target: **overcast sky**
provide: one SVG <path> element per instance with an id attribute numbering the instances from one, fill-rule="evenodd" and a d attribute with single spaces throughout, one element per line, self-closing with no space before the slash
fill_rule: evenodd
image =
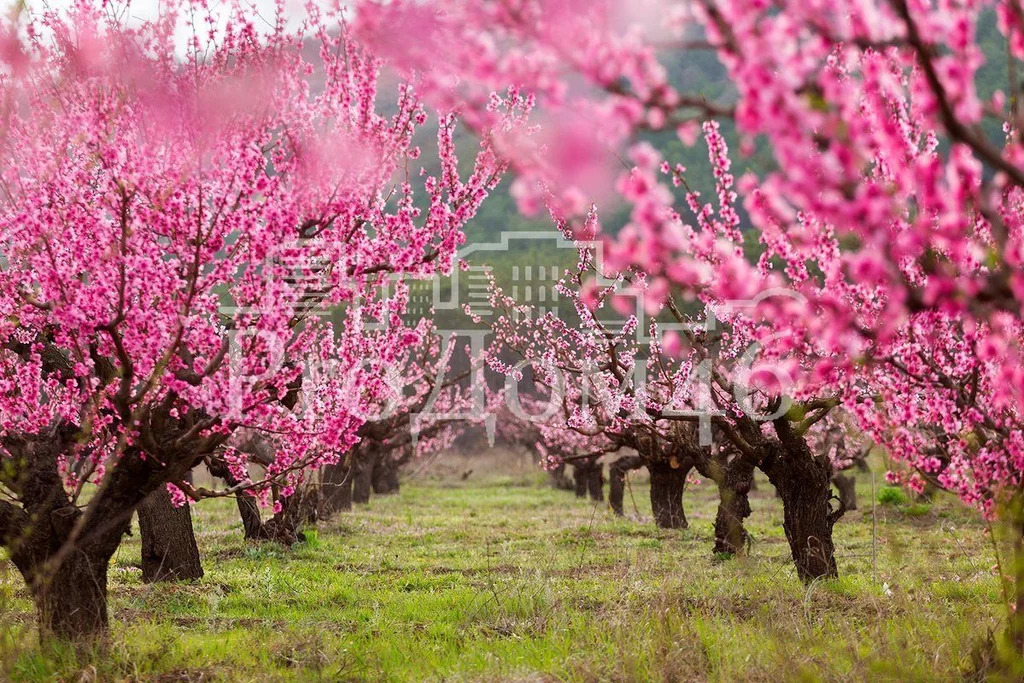
<path id="1" fill-rule="evenodd" d="M 116 8 L 128 6 L 130 16 L 138 20 L 152 19 L 156 17 L 165 3 L 160 0 L 111 0 L 111 4 Z M 22 4 L 31 12 L 39 12 L 47 8 L 61 9 L 71 7 L 76 0 L 21 0 Z M 252 7 L 254 12 L 270 20 L 274 17 L 275 5 L 274 0 L 239 0 L 242 5 Z M 289 16 L 294 18 L 295 24 L 304 14 L 305 0 L 285 0 L 285 6 Z M 227 10 L 229 3 L 218 0 L 210 0 L 209 5 L 215 12 L 219 9 Z M 0 8 L 12 9 L 17 6 L 19 0 L 0 0 Z M 181 45 L 184 45 L 189 32 L 183 21 L 179 31 Z M 316 0 L 316 4 L 325 7 L 333 6 L 337 0 Z M 262 22 L 255 21 L 258 30 Z"/>

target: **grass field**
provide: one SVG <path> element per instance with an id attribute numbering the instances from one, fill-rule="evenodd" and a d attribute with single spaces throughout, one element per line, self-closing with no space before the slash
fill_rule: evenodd
<path id="1" fill-rule="evenodd" d="M 606 509 L 545 486 L 543 476 L 525 468 L 518 474 L 420 480 L 323 525 L 296 548 L 244 545 L 232 501 L 205 502 L 194 510 L 207 577 L 195 584 L 146 586 L 140 581 L 138 536 L 126 539 L 111 568 L 112 642 L 105 651 L 40 650 L 23 582 L 9 563 L 0 558 L 0 679 L 7 680 L 474 680 L 949 680 L 975 676 L 978 646 L 1003 624 L 992 546 L 980 521 L 951 502 L 878 504 L 872 515 L 869 478 L 859 483 L 860 510 L 847 514 L 835 529 L 841 579 L 805 587 L 796 579 L 781 527 L 781 507 L 764 481 L 755 493 L 748 527 L 755 539 L 750 558 L 721 561 L 710 554 L 716 491 L 707 483 L 690 488 L 685 496 L 690 528 L 664 532 L 653 527 L 643 478 L 635 477 L 625 519 L 616 519 Z"/>

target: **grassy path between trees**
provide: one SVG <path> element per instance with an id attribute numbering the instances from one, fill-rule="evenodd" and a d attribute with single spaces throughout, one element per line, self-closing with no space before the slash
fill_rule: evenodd
<path id="1" fill-rule="evenodd" d="M 709 482 L 687 489 L 686 504 L 690 528 L 680 532 L 654 529 L 642 479 L 632 485 L 639 518 L 627 493 L 627 519 L 615 519 L 606 509 L 545 486 L 539 474 L 454 483 L 439 481 L 407 485 L 398 496 L 373 498 L 371 504 L 323 525 L 295 549 L 244 545 L 232 500 L 205 502 L 194 510 L 206 577 L 196 584 L 146 586 L 140 582 L 138 535 L 126 539 L 111 567 L 112 642 L 106 652 L 38 648 L 29 599 L 14 568 L 0 556 L 0 679 L 5 680 L 465 680 L 840 680 L 947 680 L 971 674 L 976 644 L 1002 625 L 992 546 L 980 521 L 954 503 L 877 505 L 874 561 L 869 478 L 859 481 L 860 510 L 848 513 L 835 529 L 841 580 L 806 587 L 797 582 L 781 527 L 781 507 L 766 482 L 760 481 L 748 527 L 755 539 L 751 558 L 721 561 L 710 556 L 716 492 Z"/>

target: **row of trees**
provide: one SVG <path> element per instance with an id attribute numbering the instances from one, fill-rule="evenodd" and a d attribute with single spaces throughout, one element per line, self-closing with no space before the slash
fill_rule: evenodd
<path id="1" fill-rule="evenodd" d="M 401 380 L 420 383 L 417 354 L 437 346 L 436 334 L 426 325 L 405 325 L 406 279 L 451 271 L 464 226 L 507 167 L 494 147 L 525 111 L 517 99 L 497 102 L 489 115 L 493 135 L 481 143 L 467 171 L 461 172 L 453 141 L 455 117 L 438 117 L 436 173 L 417 175 L 415 136 L 429 118 L 411 83 L 401 82 L 378 94 L 379 60 L 351 38 L 338 12 L 311 11 L 297 30 L 287 27 L 283 7 L 268 21 L 234 4 L 219 15 L 192 1 L 166 3 L 156 19 L 136 21 L 107 3 L 83 2 L 69 10 L 17 16 L 4 32 L 0 193 L 3 264 L 0 270 L 0 541 L 35 597 L 42 634 L 81 638 L 106 631 L 107 565 L 140 505 L 151 577 L 179 569 L 169 564 L 150 506 L 237 495 L 248 535 L 288 538 L 295 533 L 286 500 L 320 468 L 352 468 L 354 450 L 390 447 L 412 407 Z M 227 483 L 214 490 L 190 484 L 190 472 L 204 463 Z M 275 519 L 264 523 L 255 502 L 274 507 Z M 405 401 L 405 418 L 381 409 Z M 442 442 L 447 438 L 439 426 L 422 438 Z M 449 403 L 459 399 L 439 386 Z"/>
<path id="2" fill-rule="evenodd" d="M 742 553 L 749 539 L 742 522 L 751 512 L 748 497 L 756 467 L 765 473 L 780 495 L 784 509 L 784 526 L 799 576 L 807 580 L 837 576 L 831 528 L 845 510 L 842 500 L 832 501 L 831 478 L 837 467 L 812 441 L 812 434 L 841 426 L 827 424 L 839 402 L 829 394 L 786 403 L 772 392 L 752 390 L 745 384 L 752 368 L 743 362 L 750 346 L 739 323 L 719 331 L 686 329 L 689 353 L 668 354 L 658 339 L 657 323 L 652 323 L 652 342 L 640 343 L 635 315 L 617 328 L 597 316 L 607 298 L 616 295 L 617 281 L 593 293 L 589 307 L 583 300 L 584 276 L 597 267 L 591 251 L 583 248 L 578 269 L 562 287 L 564 295 L 575 301 L 582 324 L 576 325 L 551 314 L 532 316 L 529 308 L 495 292 L 494 303 L 503 312 L 494 326 L 497 339 L 529 360 L 537 383 L 548 388 L 550 401 L 535 416 L 551 421 L 539 430 L 545 442 L 575 460 L 626 448 L 636 453 L 634 465 L 647 467 L 651 478 L 651 505 L 657 525 L 668 529 L 686 526 L 682 498 L 688 473 L 694 469 L 719 487 L 720 503 L 715 525 L 715 553 Z M 621 508 L 621 489 L 616 489 L 614 505 Z M 684 315 L 672 301 L 670 305 L 682 323 Z"/>
<path id="3" fill-rule="evenodd" d="M 1007 604 L 1016 650 L 1024 650 L 1024 454 L 1021 448 L 1022 246 L 1024 239 L 1024 156 L 1019 73 L 1024 51 L 1024 13 L 1014 0 L 949 3 L 891 0 L 837 2 L 716 0 L 609 2 L 362 3 L 356 29 L 372 45 L 394 26 L 414 27 L 432 56 L 404 43 L 382 41 L 393 61 L 419 73 L 430 97 L 479 114 L 496 84 L 512 82 L 535 96 L 540 130 L 513 149 L 517 199 L 524 213 L 546 208 L 575 237 L 602 241 L 604 276 L 634 286 L 647 314 L 671 325 L 694 323 L 683 303 L 695 299 L 715 312 L 727 327 L 720 350 L 711 349 L 705 335 L 668 331 L 643 361 L 629 348 L 626 331 L 604 328 L 581 312 L 582 330 L 545 320 L 546 348 L 529 349 L 531 356 L 571 374 L 598 374 L 591 393 L 622 386 L 617 374 L 666 355 L 694 368 L 710 357 L 720 366 L 707 374 L 716 413 L 711 421 L 728 443 L 726 482 L 743 482 L 751 465 L 765 471 L 787 505 L 786 528 L 803 577 L 834 574 L 829 530 L 839 511 L 828 507 L 827 463 L 810 450 L 807 439 L 840 407 L 903 467 L 900 476 L 917 489 L 929 481 L 1015 529 L 1015 594 Z M 648 369 L 648 395 L 624 393 L 617 413 L 575 408 L 565 424 L 650 440 L 641 450 L 652 462 L 692 441 L 691 429 L 664 408 L 675 408 L 674 366 Z M 712 202 L 690 190 L 686 168 L 664 158 L 646 142 L 667 129 L 692 146 L 703 129 L 717 188 Z M 709 52 L 724 66 L 732 88 L 714 102 L 670 79 L 671 66 Z M 1004 88 L 981 96 L 975 78 L 987 59 L 976 38 L 980 23 L 996 21 L 1003 40 Z M 770 160 L 735 177 L 720 120 L 734 122 L 742 158 Z M 591 283 L 574 283 L 590 309 L 608 299 Z M 735 361 L 753 343 L 759 350 L 746 375 Z M 572 352 L 591 337 L 589 362 Z M 805 533 L 814 546 L 811 561 L 800 548 Z M 604 216 L 626 216 L 601 227 L 593 206 Z M 735 398 L 744 395 L 762 403 L 755 411 Z M 623 429 L 622 412 L 640 415 Z M 635 425 L 651 425 L 652 438 Z"/>
<path id="4" fill-rule="evenodd" d="M 105 3 L 23 20 L 4 33 L 2 213 L 0 360 L 0 539 L 34 593 L 44 631 L 74 636 L 106 628 L 106 567 L 136 507 L 166 484 L 173 503 L 250 492 L 284 516 L 313 470 L 328 484 L 346 481 L 356 452 L 368 453 L 405 425 L 372 418 L 397 396 L 417 404 L 388 377 L 430 333 L 404 324 L 405 279 L 450 272 L 467 222 L 508 168 L 521 212 L 548 211 L 562 233 L 581 241 L 579 266 L 560 285 L 576 315 L 536 317 L 495 290 L 496 336 L 504 351 L 521 355 L 542 388 L 533 422 L 555 457 L 590 457 L 628 446 L 652 473 L 652 500 L 659 525 L 680 526 L 685 473 L 693 467 L 721 491 L 715 547 L 741 553 L 752 472 L 762 470 L 783 499 L 785 528 L 798 574 L 807 581 L 838 574 L 831 529 L 844 510 L 828 485 L 837 468 L 828 439 L 848 419 L 902 464 L 909 486 L 932 482 L 1016 529 L 1017 572 L 1010 623 L 1018 652 L 1024 645 L 1024 453 L 1020 428 L 1024 174 L 1017 75 L 1024 15 L 1012 0 L 934 6 L 914 0 L 764 3 L 741 0 L 630 3 L 529 0 L 355 3 L 350 31 L 339 14 L 311 9 L 299 29 L 287 29 L 282 11 L 258 28 L 237 5 L 223 18 L 184 0 L 150 21 L 129 25 Z M 671 82 L 664 64 L 695 51 L 717 55 L 732 84 L 731 96 L 712 102 Z M 1008 90 L 981 101 L 973 77 L 984 58 L 974 38 L 979 20 L 993 10 L 1007 43 Z M 646 140 L 668 128 L 689 146 L 703 133 L 716 189 L 712 202 L 690 189 L 686 169 L 663 156 Z M 427 105 L 439 111 L 436 172 L 416 172 Z M 772 161 L 734 177 L 722 119 L 734 120 L 742 152 Z M 474 164 L 460 169 L 453 140 L 456 117 L 475 132 L 479 146 Z M 381 59 L 402 75 L 387 115 L 378 110 Z M 201 462 L 222 473 L 227 486 L 212 491 L 189 484 L 188 473 Z M 490 366 L 515 379 L 522 370 L 489 357 Z M 183 23 L 191 34 L 183 54 L 174 44 Z"/>

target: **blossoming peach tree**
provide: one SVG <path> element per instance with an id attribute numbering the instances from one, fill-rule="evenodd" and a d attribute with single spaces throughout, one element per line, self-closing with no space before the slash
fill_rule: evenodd
<path id="1" fill-rule="evenodd" d="M 629 217 L 607 241 L 611 264 L 636 267 L 650 277 L 646 295 L 653 309 L 667 304 L 674 293 L 688 293 L 710 301 L 752 297 L 783 285 L 799 298 L 762 297 L 748 316 L 785 332 L 774 345 L 803 349 L 802 362 L 782 364 L 794 392 L 828 389 L 909 474 L 902 475 L 916 488 L 926 479 L 955 492 L 967 503 L 1016 527 L 1016 566 L 1024 566 L 1024 465 L 1020 443 L 1020 402 L 1024 389 L 1021 335 L 1024 157 L 1019 61 L 1024 57 L 1024 13 L 1014 0 L 961 3 L 885 0 L 861 2 L 714 0 L 611 3 L 504 0 L 492 3 L 360 3 L 360 32 L 372 41 L 384 26 L 409 25 L 445 55 L 431 68 L 433 96 L 480 112 L 494 83 L 514 84 L 537 99 L 536 117 L 549 130 L 518 150 L 516 191 L 523 211 L 534 212 L 546 204 L 579 227 L 591 203 L 617 196 L 629 207 Z M 691 186 L 684 166 L 659 157 L 642 139 L 674 129 L 684 146 L 693 144 L 702 125 L 711 147 L 718 194 L 737 208 L 715 216 Z M 726 96 L 714 100 L 687 90 L 676 66 L 711 53 L 730 81 Z M 762 151 L 769 166 L 722 183 L 730 163 L 718 125 L 730 118 L 744 152 Z M 1024 647 L 1024 570 L 1018 570 L 1012 623 L 1017 646 Z M 423 69 L 421 54 L 397 41 L 382 42 L 400 62 Z M 995 23 L 1004 46 L 987 53 L 977 35 L 984 22 Z M 986 66 L 1004 74 L 1004 88 L 981 93 L 978 72 Z M 758 244 L 745 253 L 731 248 L 739 231 Z M 617 171 L 615 154 L 627 150 L 626 172 Z"/>
<path id="2" fill-rule="evenodd" d="M 739 310 L 720 309 L 714 325 L 700 319 L 699 312 L 688 312 L 669 295 L 672 322 L 650 321 L 647 331 L 640 329 L 639 312 L 632 312 L 623 305 L 644 301 L 645 275 L 631 270 L 606 279 L 592 247 L 581 246 L 578 268 L 559 284 L 561 293 L 575 304 L 578 320 L 563 319 L 552 313 L 538 315 L 495 290 L 493 300 L 500 313 L 494 327 L 497 339 L 522 356 L 550 395 L 550 408 L 522 416 L 536 425 L 547 441 L 573 443 L 558 432 L 576 433 L 582 443 L 553 454 L 559 460 L 595 447 L 602 453 L 628 447 L 651 474 L 651 503 L 657 525 L 668 528 L 686 527 L 682 501 L 688 473 L 694 469 L 719 487 L 720 501 L 715 527 L 715 553 L 745 553 L 748 537 L 742 522 L 751 512 L 748 500 L 755 468 L 762 469 L 779 492 L 784 508 L 784 527 L 799 577 L 809 580 L 838 574 L 831 531 L 845 508 L 830 492 L 830 480 L 835 467 L 826 449 L 812 448 L 815 432 L 823 429 L 839 401 L 824 389 L 779 396 L 777 369 L 753 350 L 760 329 Z M 513 378 L 522 368 L 505 366 L 496 368 Z M 806 363 L 802 354 L 790 354 L 784 361 Z"/>
<path id="3" fill-rule="evenodd" d="M 452 268 L 464 225 L 498 180 L 505 166 L 485 140 L 466 176 L 461 176 L 452 141 L 455 119 L 442 113 L 438 127 L 440 174 L 425 173 L 417 200 L 414 134 L 428 119 L 411 83 L 403 82 L 389 94 L 376 91 L 381 61 L 353 41 L 338 13 L 310 10 L 299 28 L 287 27 L 282 7 L 269 20 L 257 19 L 236 4 L 214 13 L 199 2 L 165 2 L 157 19 L 137 21 L 105 2 L 77 2 L 72 10 L 20 17 L 4 29 L 0 90 L 0 309 L 0 541 L 32 591 L 42 632 L 71 637 L 99 634 L 107 628 L 107 565 L 141 499 L 165 484 L 179 500 L 288 485 L 295 474 L 331 463 L 354 444 L 365 415 L 391 391 L 381 368 L 418 341 L 419 331 L 401 325 L 405 296 L 384 294 L 384 280 L 397 274 L 421 277 Z M 215 491 L 189 485 L 186 474 L 199 462 L 224 448 L 242 430 L 272 436 L 276 452 L 263 480 L 249 480 L 246 452 L 233 448 L 229 459 L 239 484 Z M 514 103 L 488 115 L 498 131 L 522 113 Z M 326 310 L 343 311 L 332 325 Z"/>
<path id="4" fill-rule="evenodd" d="M 503 393 L 489 390 L 484 373 L 485 362 L 491 351 L 486 342 L 484 330 L 440 331 L 430 319 L 421 319 L 417 326 L 420 336 L 417 343 L 408 347 L 387 368 L 387 377 L 392 386 L 391 394 L 378 404 L 360 427 L 360 442 L 336 463 L 319 471 L 320 481 L 310 481 L 310 488 L 316 490 L 322 515 L 328 516 L 355 503 L 368 503 L 371 493 L 385 494 L 398 492 L 399 486 L 399 469 L 417 460 L 426 460 L 445 451 L 470 424 L 483 424 L 493 430 L 497 410 Z"/>

